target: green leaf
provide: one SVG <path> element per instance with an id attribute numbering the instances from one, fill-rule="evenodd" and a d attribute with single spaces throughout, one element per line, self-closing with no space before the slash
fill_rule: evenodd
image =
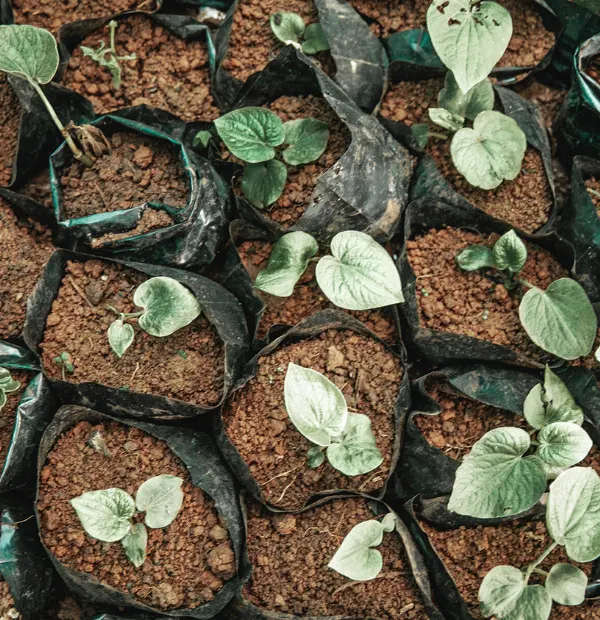
<path id="1" fill-rule="evenodd" d="M 0 26 L 0 71 L 13 75 L 24 78 L 39 84 L 45 84 L 51 81 L 56 73 L 59 63 L 59 57 L 56 40 L 51 33 L 43 29 L 27 25 L 10 25 L 8 26 Z"/>
<path id="2" fill-rule="evenodd" d="M 0 391 L 0 410 L 4 407 L 7 401 L 7 397 L 5 392 L 4 391 Z"/>
<path id="3" fill-rule="evenodd" d="M 146 527 L 141 523 L 137 523 L 132 526 L 130 530 L 121 541 L 126 557 L 138 568 L 143 565 L 146 557 L 147 538 L 148 538 Z"/>
<path id="4" fill-rule="evenodd" d="M 308 163 L 317 160 L 324 152 L 326 148 L 329 136 L 328 124 L 313 118 L 307 118 L 289 121 L 284 124 L 285 137 L 284 142 L 289 145 L 282 153 L 284 160 L 289 164 L 294 166 Z"/>
<path id="5" fill-rule="evenodd" d="M 108 336 L 109 344 L 119 359 L 130 346 L 133 342 L 135 334 L 133 328 L 130 324 L 124 323 L 122 319 L 117 319 L 108 327 Z"/>
<path id="6" fill-rule="evenodd" d="M 450 148 L 453 161 L 457 169 L 471 185 L 487 190 L 495 189 L 505 180 L 514 180 L 520 172 L 527 144 L 525 135 L 517 123 L 511 118 L 499 112 L 493 111 L 484 111 L 477 116 L 472 128 L 462 128 L 453 137 Z"/>
<path id="7" fill-rule="evenodd" d="M 133 498 L 123 490 L 116 488 L 87 492 L 69 501 L 76 511 L 85 532 L 92 537 L 105 542 L 114 542 L 122 539 L 128 532 L 131 526 L 130 520 L 135 512 L 135 504 Z"/>
<path id="8" fill-rule="evenodd" d="M 258 274 L 254 283 L 254 287 L 267 293 L 280 297 L 288 297 L 292 295 L 295 285 L 306 270 L 310 260 L 318 251 L 318 242 L 309 234 L 299 230 L 283 235 L 273 246 L 267 267 Z"/>
<path id="9" fill-rule="evenodd" d="M 410 129 L 419 147 L 422 149 L 427 145 L 429 138 L 429 127 L 427 123 L 421 123 L 419 124 L 413 124 Z"/>
<path id="10" fill-rule="evenodd" d="M 527 259 L 527 249 L 524 243 L 512 229 L 501 236 L 495 244 L 492 252 L 497 268 L 501 270 L 506 270 L 512 273 L 519 273 L 523 268 Z"/>
<path id="11" fill-rule="evenodd" d="M 314 446 L 309 449 L 307 456 L 307 463 L 308 467 L 312 468 L 316 468 L 320 466 L 324 462 L 325 458 L 325 454 L 320 446 Z"/>
<path id="12" fill-rule="evenodd" d="M 458 469 L 453 489 L 448 506 L 449 510 L 465 515 L 481 518 L 495 518 L 520 513 L 532 507 L 542 496 L 546 488 L 546 476 L 541 460 L 535 456 L 523 456 L 531 446 L 530 437 L 526 431 L 518 428 L 506 427 L 489 431 L 475 444 Z"/>
<path id="13" fill-rule="evenodd" d="M 428 110 L 429 116 L 432 122 L 451 132 L 456 132 L 464 126 L 464 117 L 453 113 L 441 107 L 439 108 L 429 108 Z"/>
<path id="14" fill-rule="evenodd" d="M 574 467 L 560 474 L 550 487 L 546 516 L 548 530 L 553 539 L 559 544 L 565 546 L 567 554 L 571 559 L 577 562 L 590 562 L 600 556 L 600 477 L 592 468 Z"/>
<path id="15" fill-rule="evenodd" d="M 503 565 L 495 567 L 486 574 L 479 588 L 479 596 L 481 611 L 485 617 L 496 615 L 501 618 L 514 609 L 525 588 L 524 577 L 522 571 L 512 566 Z"/>
<path id="16" fill-rule="evenodd" d="M 272 31 L 279 40 L 286 44 L 296 44 L 297 47 L 301 38 L 305 32 L 305 24 L 301 16 L 292 12 L 278 12 L 270 15 L 270 23 Z"/>
<path id="17" fill-rule="evenodd" d="M 133 299 L 135 305 L 144 308 L 144 313 L 138 320 L 139 326 L 151 335 L 161 337 L 167 336 L 188 325 L 200 315 L 201 310 L 200 305 L 194 294 L 178 281 L 168 277 L 159 276 L 151 278 L 144 282 L 136 289 Z"/>
<path id="18" fill-rule="evenodd" d="M 205 130 L 197 132 L 193 139 L 192 146 L 202 145 L 202 147 L 206 148 L 212 138 L 212 132 Z"/>
<path id="19" fill-rule="evenodd" d="M 396 515 L 391 512 L 385 515 L 381 522 L 382 527 L 384 532 L 388 533 L 394 531 L 396 527 Z"/>
<path id="20" fill-rule="evenodd" d="M 136 506 L 139 511 L 145 512 L 145 524 L 152 528 L 162 528 L 170 525 L 180 511 L 184 497 L 181 487 L 183 480 L 178 476 L 162 474 L 151 478 L 140 485 L 136 495 Z"/>
<path id="21" fill-rule="evenodd" d="M 465 93 L 487 77 L 504 53 L 512 35 L 512 20 L 509 12 L 499 4 L 487 1 L 477 2 L 470 0 L 434 0 L 427 11 L 427 27 L 434 48 L 443 63 L 453 74 L 461 90 Z"/>
<path id="22" fill-rule="evenodd" d="M 544 586 L 538 585 L 527 585 L 524 589 L 514 609 L 510 612 L 502 617 L 502 620 L 548 620 L 551 612 L 552 604 L 552 600 L 548 591 Z"/>
<path id="23" fill-rule="evenodd" d="M 232 154 L 242 160 L 251 163 L 259 163 L 273 159 L 276 153 L 274 147 L 281 145 L 284 139 L 284 132 L 283 123 L 279 117 L 268 109 L 257 107 L 248 107 L 234 110 L 213 121 L 219 135 Z"/>
<path id="24" fill-rule="evenodd" d="M 247 199 L 255 206 L 261 209 L 271 205 L 278 200 L 283 191 L 287 177 L 287 168 L 283 163 L 276 160 L 271 160 L 263 163 L 251 164 L 246 165 L 241 183 L 242 190 Z"/>
<path id="25" fill-rule="evenodd" d="M 365 474 L 379 467 L 384 460 L 376 444 L 376 440 L 371 428 L 371 421 L 368 416 L 361 414 L 349 413 L 346 425 L 339 438 L 334 440 L 327 448 L 327 457 L 331 465 L 346 476 L 355 476 Z"/>
<path id="26" fill-rule="evenodd" d="M 358 524 L 351 529 L 327 566 L 354 581 L 367 581 L 375 578 L 381 570 L 383 565 L 382 554 L 377 550 L 372 548 L 380 545 L 383 539 L 384 528 L 381 523 L 375 520 L 370 520 Z"/>
<path id="27" fill-rule="evenodd" d="M 490 80 L 486 78 L 472 87 L 466 94 L 461 91 L 451 71 L 446 72 L 444 88 L 440 92 L 438 96 L 438 105 L 452 113 L 459 116 L 470 120 L 474 120 L 480 112 L 493 109 L 495 96 L 492 84 Z"/>
<path id="28" fill-rule="evenodd" d="M 345 428 L 348 418 L 347 402 L 339 388 L 322 374 L 312 369 L 302 367 L 293 363 L 289 363 L 284 382 L 284 396 L 286 410 L 293 424 L 299 432 L 312 442 L 320 446 L 330 446 L 332 437 L 338 437 Z"/>
<path id="29" fill-rule="evenodd" d="M 467 247 L 458 254 L 456 258 L 457 263 L 460 268 L 466 271 L 474 271 L 483 268 L 495 268 L 496 264 L 491 250 L 485 246 L 479 245 L 473 245 Z"/>
<path id="30" fill-rule="evenodd" d="M 404 302 L 404 298 L 399 274 L 393 260 L 382 246 L 368 235 L 357 231 L 344 231 L 336 235 L 331 242 L 331 252 L 333 256 L 325 256 L 320 259 L 316 268 L 316 279 L 321 289 L 331 302 L 341 308 L 349 310 L 366 310 Z"/>
<path id="31" fill-rule="evenodd" d="M 586 574 L 580 569 L 572 565 L 562 563 L 558 563 L 551 568 L 544 584 L 553 600 L 562 605 L 576 606 L 582 604 L 585 599 L 585 593 L 588 582 Z"/>
<path id="32" fill-rule="evenodd" d="M 302 44 L 302 51 L 306 54 L 315 54 L 322 51 L 326 51 L 330 49 L 329 43 L 325 33 L 320 23 L 314 23 L 307 26 L 304 35 L 304 41 Z"/>
<path id="33" fill-rule="evenodd" d="M 587 432 L 580 426 L 571 422 L 554 422 L 544 427 L 538 434 L 539 447 L 536 453 L 544 462 L 551 466 L 564 468 L 573 466 L 583 460 L 589 452 L 593 443 Z"/>
<path id="34" fill-rule="evenodd" d="M 21 387 L 21 382 L 14 380 L 9 369 L 0 366 L 0 389 L 4 394 L 13 392 L 17 390 Z"/>
<path id="35" fill-rule="evenodd" d="M 520 320 L 528 335 L 535 344 L 546 351 L 563 359 L 572 360 L 589 354 L 592 349 L 597 329 L 597 320 L 593 307 L 584 290 L 576 281 L 568 278 L 562 278 L 551 283 L 545 291 L 535 288 L 530 289 L 524 296 L 520 304 L 519 311 Z"/>

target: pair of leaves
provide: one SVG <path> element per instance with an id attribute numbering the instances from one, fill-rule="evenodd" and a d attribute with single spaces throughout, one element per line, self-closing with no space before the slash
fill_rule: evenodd
<path id="1" fill-rule="evenodd" d="M 50 82 L 56 73 L 59 63 L 59 56 L 56 41 L 51 33 L 43 29 L 27 25 L 12 25 L 8 26 L 0 26 L 0 71 L 26 79 L 37 84 L 46 84 Z"/>
<path id="2" fill-rule="evenodd" d="M 7 394 L 15 391 L 19 389 L 21 385 L 20 382 L 13 379 L 10 370 L 6 368 L 0 366 L 0 409 L 3 408 L 7 401 Z"/>
<path id="3" fill-rule="evenodd" d="M 399 273 L 392 259 L 382 246 L 365 233 L 354 231 L 344 231 L 336 235 L 331 242 L 331 256 L 323 256 L 319 261 L 316 268 L 316 279 L 321 289 L 328 299 L 337 306 L 349 310 L 363 310 L 376 308 L 403 302 L 404 298 Z M 309 261 L 318 252 L 318 244 L 312 236 L 299 230 L 283 236 L 274 244 L 267 267 L 257 275 L 254 286 L 258 289 L 275 296 L 287 297 L 292 295 L 295 285 L 306 270 Z"/>
<path id="4" fill-rule="evenodd" d="M 479 245 L 473 245 L 466 248 L 456 257 L 457 262 L 460 268 L 466 271 L 471 271 L 478 270 L 482 268 L 493 268 L 513 274 L 518 273 L 523 269 L 527 258 L 527 249 L 524 243 L 512 229 L 499 238 L 491 251 L 487 246 Z"/>
<path id="5" fill-rule="evenodd" d="M 271 28 L 276 37 L 285 44 L 290 44 L 297 48 L 301 49 L 306 54 L 315 54 L 321 51 L 325 51 L 330 49 L 329 43 L 320 23 L 314 23 L 307 26 L 301 16 L 292 12 L 278 12 L 270 16 L 270 22 Z"/>
<path id="6" fill-rule="evenodd" d="M 327 457 L 331 465 L 346 476 L 361 475 L 379 467 L 384 460 L 377 446 L 368 415 L 349 413 L 344 396 L 338 387 L 323 375 L 315 370 L 290 363 L 287 370 L 284 385 L 284 395 L 286 410 L 290 419 L 298 431 L 310 441 L 318 446 L 326 448 Z M 311 450 L 309 457 L 311 466 L 317 466 L 324 460 Z"/>

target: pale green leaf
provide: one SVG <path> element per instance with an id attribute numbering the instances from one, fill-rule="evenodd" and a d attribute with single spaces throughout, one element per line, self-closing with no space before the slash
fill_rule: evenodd
<path id="1" fill-rule="evenodd" d="M 459 253 L 456 258 L 457 263 L 460 268 L 466 271 L 474 271 L 483 268 L 494 268 L 496 265 L 491 250 L 485 246 L 479 245 L 470 245 Z"/>
<path id="2" fill-rule="evenodd" d="M 466 94 L 461 91 L 451 71 L 446 72 L 444 88 L 440 92 L 438 96 L 438 105 L 443 108 L 459 116 L 470 120 L 474 120 L 480 112 L 493 109 L 495 97 L 493 87 L 489 79 L 485 79 L 472 87 Z"/>
<path id="3" fill-rule="evenodd" d="M 548 620 L 552 607 L 552 599 L 547 589 L 540 585 L 527 585 L 524 589 L 514 609 L 503 616 L 502 620 Z"/>
<path id="4" fill-rule="evenodd" d="M 546 417 L 546 409 L 543 397 L 543 386 L 541 383 L 534 386 L 527 395 L 524 402 L 524 417 L 531 426 L 536 429 L 541 429 L 547 424 Z"/>
<path id="5" fill-rule="evenodd" d="M 282 162 L 275 160 L 270 160 L 264 163 L 248 164 L 245 166 L 241 184 L 242 190 L 246 198 L 255 206 L 260 209 L 269 206 L 278 200 L 283 191 L 287 177 L 287 168 Z"/>
<path id="6" fill-rule="evenodd" d="M 143 565 L 146 557 L 146 550 L 148 537 L 146 528 L 143 523 L 135 523 L 130 530 L 121 541 L 126 557 L 138 568 Z"/>
<path id="7" fill-rule="evenodd" d="M 284 142 L 289 145 L 282 153 L 283 158 L 288 164 L 296 166 L 312 162 L 318 159 L 324 152 L 326 148 L 329 136 L 328 124 L 313 117 L 288 121 L 284 125 L 285 137 Z"/>
<path id="8" fill-rule="evenodd" d="M 320 466 L 324 462 L 325 458 L 325 454 L 320 446 L 312 446 L 309 450 L 307 454 L 307 466 L 311 468 L 316 468 Z"/>
<path id="9" fill-rule="evenodd" d="M 571 422 L 554 422 L 544 427 L 538 434 L 539 447 L 536 453 L 544 462 L 551 466 L 564 468 L 573 466 L 583 460 L 589 452 L 593 443 L 587 432 L 580 426 Z"/>
<path id="10" fill-rule="evenodd" d="M 300 15 L 292 12 L 278 12 L 270 15 L 270 23 L 272 31 L 279 40 L 286 44 L 299 44 L 300 39 L 303 37 L 305 30 L 305 23 Z"/>
<path id="11" fill-rule="evenodd" d="M 505 270 L 514 273 L 520 272 L 523 268 L 527 259 L 527 249 L 524 243 L 517 235 L 514 230 L 510 230 L 499 238 L 495 244 L 492 252 L 496 265 L 499 270 Z"/>
<path id="12" fill-rule="evenodd" d="M 597 350 L 596 348 L 595 357 L 596 361 L 600 362 L 600 348 L 599 346 Z"/>
<path id="13" fill-rule="evenodd" d="M 108 328 L 108 338 L 110 346 L 119 359 L 123 355 L 133 342 L 135 334 L 132 325 L 125 323 L 120 319 L 116 319 Z"/>
<path id="14" fill-rule="evenodd" d="M 302 44 L 302 51 L 306 54 L 315 54 L 322 51 L 326 51 L 330 49 L 329 43 L 325 33 L 320 23 L 314 23 L 307 26 L 304 35 L 304 41 Z"/>
<path id="15" fill-rule="evenodd" d="M 562 605 L 577 606 L 584 602 L 586 588 L 588 583 L 588 579 L 585 573 L 577 567 L 572 565 L 562 563 L 558 563 L 551 568 L 544 584 L 551 596 L 553 600 Z"/>
<path id="16" fill-rule="evenodd" d="M 376 440 L 371 428 L 371 421 L 368 416 L 363 414 L 349 413 L 346 425 L 340 436 L 327 447 L 327 457 L 331 465 L 346 476 L 355 476 L 365 474 L 379 467 L 384 460 L 376 444 Z"/>
<path id="17" fill-rule="evenodd" d="M 24 78 L 39 84 L 45 84 L 51 81 L 56 73 L 59 63 L 59 57 L 56 40 L 51 33 L 43 29 L 28 25 L 9 25 L 0 27 L 0 71 L 13 75 Z"/>
<path id="18" fill-rule="evenodd" d="M 0 389 L 4 394 L 13 392 L 17 390 L 21 387 L 21 382 L 14 380 L 10 370 L 6 368 L 0 366 Z M 3 403 L 0 406 L 1 407 Z"/>
<path id="19" fill-rule="evenodd" d="M 139 511 L 145 512 L 145 524 L 152 528 L 162 528 L 170 525 L 180 511 L 184 497 L 181 487 L 183 482 L 182 478 L 172 475 L 162 474 L 149 479 L 140 486 L 136 495 L 136 506 Z"/>
<path id="20" fill-rule="evenodd" d="M 496 615 L 503 618 L 505 614 L 513 610 L 525 587 L 523 572 L 512 566 L 503 565 L 495 567 L 486 574 L 479 588 L 479 599 L 482 613 L 485 617 Z"/>
<path id="21" fill-rule="evenodd" d="M 372 547 L 378 547 L 383 539 L 384 528 L 381 523 L 375 520 L 370 520 L 355 525 L 345 538 L 333 557 L 328 566 L 346 577 L 355 581 L 366 581 L 374 579 L 382 569 L 383 563 L 381 553 Z"/>
<path id="22" fill-rule="evenodd" d="M 5 392 L 1 390 L 0 391 L 0 410 L 4 407 L 7 401 L 7 397 Z"/>
<path id="23" fill-rule="evenodd" d="M 460 115 L 451 112 L 441 107 L 439 108 L 429 108 L 428 111 L 431 121 L 441 127 L 452 132 L 456 132 L 464 126 L 464 117 Z"/>
<path id="24" fill-rule="evenodd" d="M 396 526 L 396 515 L 391 512 L 385 515 L 381 522 L 382 527 L 385 532 L 391 532 L 395 530 Z"/>
<path id="25" fill-rule="evenodd" d="M 122 539 L 130 529 L 131 524 L 130 520 L 135 512 L 135 502 L 129 494 L 119 488 L 109 488 L 109 489 L 87 492 L 69 501 L 75 510 L 85 531 L 92 537 L 105 542 L 114 542 Z"/>
<path id="26" fill-rule="evenodd" d="M 206 148 L 212 138 L 212 133 L 206 130 L 202 130 L 197 132 L 193 139 L 193 146 L 201 145 L 202 147 Z"/>

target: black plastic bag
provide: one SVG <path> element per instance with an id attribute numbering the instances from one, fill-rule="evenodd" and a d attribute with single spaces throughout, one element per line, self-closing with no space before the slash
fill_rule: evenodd
<path id="1" fill-rule="evenodd" d="M 161 266 L 103 258 L 107 262 L 119 263 L 150 276 L 165 276 L 173 278 L 190 288 L 199 301 L 204 315 L 215 328 L 224 344 L 224 387 L 219 403 L 210 406 L 196 405 L 162 396 L 122 390 L 91 382 L 75 384 L 60 380 L 49 379 L 53 389 L 63 403 L 71 403 L 89 406 L 112 415 L 129 416 L 146 419 L 157 419 L 174 420 L 198 416 L 212 411 L 221 404 L 240 375 L 249 347 L 247 330 L 243 312 L 238 301 L 224 288 L 202 276 L 192 273 Z M 98 257 L 70 252 L 65 250 L 57 250 L 49 259 L 42 277 L 30 298 L 28 305 L 28 313 L 24 330 L 24 340 L 32 351 L 38 351 L 44 336 L 46 321 L 62 281 L 66 262 L 70 260 L 97 260 Z"/>

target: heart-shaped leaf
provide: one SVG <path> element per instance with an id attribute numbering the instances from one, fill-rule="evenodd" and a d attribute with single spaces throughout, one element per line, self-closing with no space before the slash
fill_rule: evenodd
<path id="1" fill-rule="evenodd" d="M 503 565 L 495 567 L 486 574 L 479 588 L 479 597 L 482 613 L 485 617 L 496 615 L 501 618 L 514 609 L 525 588 L 524 577 L 523 572 L 512 566 Z"/>
<path id="2" fill-rule="evenodd" d="M 183 503 L 184 495 L 181 487 L 183 480 L 177 476 L 162 474 L 149 479 L 140 486 L 136 495 L 136 506 L 138 510 L 146 513 L 145 522 L 148 527 L 155 528 L 162 528 L 170 525 L 177 515 Z"/>
<path id="3" fill-rule="evenodd" d="M 0 71 L 23 78 L 38 84 L 45 84 L 51 81 L 56 73 L 59 63 L 59 57 L 56 40 L 51 33 L 43 29 L 28 25 L 11 25 L 7 26 L 0 26 Z"/>
<path id="4" fill-rule="evenodd" d="M 539 447 L 536 453 L 544 462 L 553 467 L 565 468 L 577 464 L 587 456 L 593 444 L 592 440 L 583 428 L 571 422 L 554 422 L 544 427 L 538 434 Z"/>
<path id="5" fill-rule="evenodd" d="M 293 12 L 278 12 L 270 15 L 270 23 L 272 31 L 279 40 L 286 44 L 294 44 L 298 45 L 305 32 L 305 24 L 301 16 Z"/>
<path id="6" fill-rule="evenodd" d="M 311 468 L 316 468 L 320 466 L 324 462 L 325 458 L 325 454 L 320 446 L 312 446 L 309 450 L 307 454 L 307 466 Z"/>
<path id="7" fill-rule="evenodd" d="M 527 585 L 524 589 L 513 610 L 502 617 L 502 620 L 548 620 L 552 607 L 552 599 L 547 589 L 540 585 Z"/>
<path id="8" fill-rule="evenodd" d="M 212 138 L 212 133 L 206 130 L 202 130 L 197 132 L 193 139 L 192 145 L 195 146 L 201 145 L 202 147 L 206 148 Z"/>
<path id="9" fill-rule="evenodd" d="M 513 230 L 511 230 L 501 236 L 495 244 L 493 250 L 493 255 L 497 268 L 504 271 L 505 270 L 514 273 L 520 272 L 523 268 L 527 259 L 527 249 L 524 243 Z"/>
<path id="10" fill-rule="evenodd" d="M 147 538 L 148 537 L 146 528 L 143 523 L 137 523 L 132 526 L 130 530 L 121 541 L 125 554 L 130 561 L 138 568 L 143 565 L 146 557 Z"/>
<path id="11" fill-rule="evenodd" d="M 283 163 L 276 160 L 270 160 L 263 163 L 249 164 L 245 166 L 241 183 L 242 191 L 251 204 L 260 209 L 269 206 L 278 200 L 283 191 L 287 177 L 287 168 Z"/>
<path id="12" fill-rule="evenodd" d="M 302 44 L 302 51 L 306 54 L 315 54 L 322 51 L 326 51 L 331 48 L 326 35 L 320 23 L 314 23 L 307 26 L 304 35 L 304 41 Z"/>
<path id="13" fill-rule="evenodd" d="M 381 523 L 384 532 L 391 532 L 395 530 L 396 526 L 396 514 L 389 512 L 391 513 L 386 514 L 382 520 Z"/>
<path id="14" fill-rule="evenodd" d="M 478 114 L 484 111 L 493 109 L 495 97 L 493 87 L 490 80 L 486 78 L 471 88 L 466 94 L 461 91 L 451 71 L 446 72 L 444 87 L 438 96 L 438 105 L 452 113 L 464 118 L 474 121 Z"/>
<path id="15" fill-rule="evenodd" d="M 451 132 L 456 132 L 464 126 L 464 117 L 460 115 L 451 112 L 441 107 L 439 108 L 429 108 L 428 113 L 432 122 Z"/>
<path id="16" fill-rule="evenodd" d="M 21 387 L 21 383 L 13 379 L 10 370 L 4 367 L 0 367 L 0 391 L 4 392 L 5 394 L 13 392 L 17 390 Z"/>
<path id="17" fill-rule="evenodd" d="M 551 596 L 553 600 L 562 605 L 576 606 L 584 602 L 586 588 L 588 583 L 588 579 L 585 573 L 579 568 L 569 564 L 559 563 L 552 567 L 544 584 Z"/>
<path id="18" fill-rule="evenodd" d="M 492 252 L 488 247 L 480 245 L 470 245 L 459 253 L 456 258 L 457 263 L 460 268 L 466 271 L 474 271 L 483 268 L 495 268 L 496 264 Z"/>
<path id="19" fill-rule="evenodd" d="M 131 519 L 135 512 L 135 502 L 129 494 L 119 488 L 109 488 L 109 489 L 87 492 L 69 501 L 75 510 L 85 531 L 92 537 L 105 542 L 114 542 L 120 540 L 129 532 L 131 525 Z"/>
<path id="20" fill-rule="evenodd" d="M 326 148 L 329 136 L 328 124 L 313 118 L 305 118 L 286 122 L 284 125 L 285 137 L 284 142 L 289 145 L 283 152 L 283 159 L 289 164 L 295 166 L 315 161 L 323 154 Z"/>
<path id="21" fill-rule="evenodd" d="M 124 323 L 121 319 L 117 319 L 109 326 L 108 333 L 109 344 L 119 359 L 130 346 L 133 343 L 135 334 L 133 328 L 130 324 Z"/>

